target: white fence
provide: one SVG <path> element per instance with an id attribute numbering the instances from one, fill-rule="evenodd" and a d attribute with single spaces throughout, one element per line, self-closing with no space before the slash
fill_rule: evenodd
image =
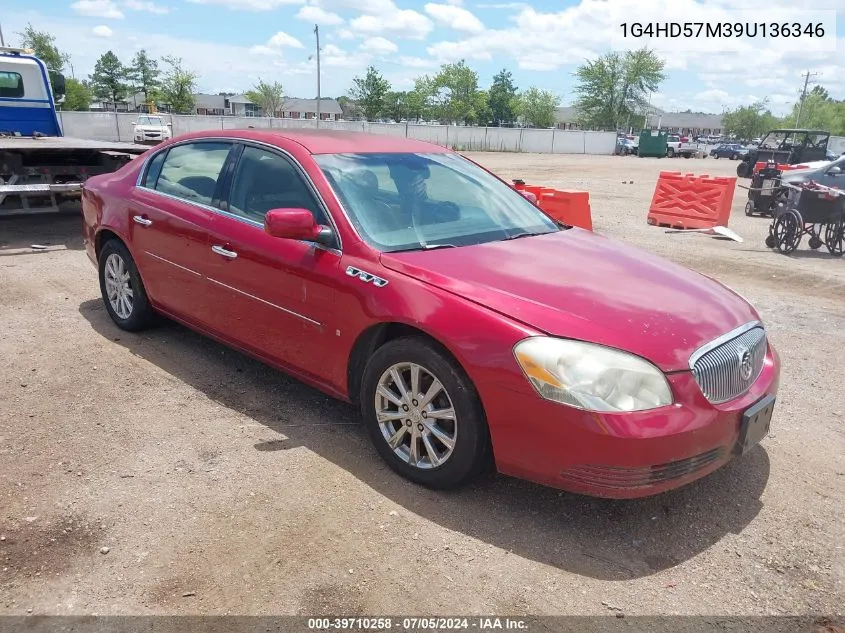
<path id="1" fill-rule="evenodd" d="M 463 151 L 488 151 L 575 154 L 614 154 L 617 135 L 613 132 L 598 132 L 552 129 L 532 129 L 431 125 L 320 121 L 323 128 L 393 135 L 425 141 Z M 64 134 L 70 137 L 109 141 L 133 142 L 133 123 L 138 115 L 129 113 L 67 112 L 59 113 Z M 162 115 L 172 126 L 174 137 L 189 132 L 246 128 L 316 128 L 316 120 L 221 116 Z"/>

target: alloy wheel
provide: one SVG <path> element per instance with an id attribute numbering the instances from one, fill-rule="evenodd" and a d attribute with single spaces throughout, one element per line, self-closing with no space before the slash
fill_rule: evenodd
<path id="1" fill-rule="evenodd" d="M 412 467 L 428 470 L 442 466 L 452 455 L 457 440 L 458 422 L 452 400 L 440 380 L 431 372 L 419 364 L 406 362 L 392 365 L 380 376 L 375 395 L 375 411 L 381 435 L 396 455 Z"/>

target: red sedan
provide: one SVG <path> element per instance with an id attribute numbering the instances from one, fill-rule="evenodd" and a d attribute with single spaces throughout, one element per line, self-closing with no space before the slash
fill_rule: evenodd
<path id="1" fill-rule="evenodd" d="M 577 492 L 608 497 L 638 497 L 675 488 L 707 474 L 756 445 L 768 432 L 779 376 L 779 360 L 752 305 L 716 281 L 619 242 L 555 222 L 513 188 L 473 162 L 445 148 L 409 139 L 330 131 L 235 131 L 202 132 L 166 141 L 115 173 L 89 178 L 83 194 L 85 244 L 97 268 L 105 307 L 118 327 L 136 332 L 159 313 L 295 376 L 328 394 L 358 404 L 377 451 L 395 471 L 414 482 L 440 489 L 459 486 L 491 464 L 502 473 Z"/>

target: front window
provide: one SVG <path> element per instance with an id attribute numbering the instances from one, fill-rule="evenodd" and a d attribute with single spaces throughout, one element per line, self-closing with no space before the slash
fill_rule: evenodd
<path id="1" fill-rule="evenodd" d="M 314 156 L 316 161 L 346 209 L 354 226 L 370 245 L 384 252 L 422 249 L 441 246 L 465 246 L 500 240 L 559 231 L 559 226 L 516 191 L 469 161 L 455 154 L 368 153 L 364 154 L 331 154 Z"/>

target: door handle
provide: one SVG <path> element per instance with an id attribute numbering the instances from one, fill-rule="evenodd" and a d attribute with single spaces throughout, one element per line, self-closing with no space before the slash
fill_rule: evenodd
<path id="1" fill-rule="evenodd" d="M 237 253 L 233 251 L 229 250 L 222 246 L 218 245 L 211 246 L 213 252 L 222 256 L 233 259 L 237 257 Z"/>
<path id="2" fill-rule="evenodd" d="M 133 217 L 133 221 L 138 224 L 145 226 L 149 226 L 152 224 L 152 220 L 149 220 L 148 218 L 138 215 L 134 215 Z"/>

